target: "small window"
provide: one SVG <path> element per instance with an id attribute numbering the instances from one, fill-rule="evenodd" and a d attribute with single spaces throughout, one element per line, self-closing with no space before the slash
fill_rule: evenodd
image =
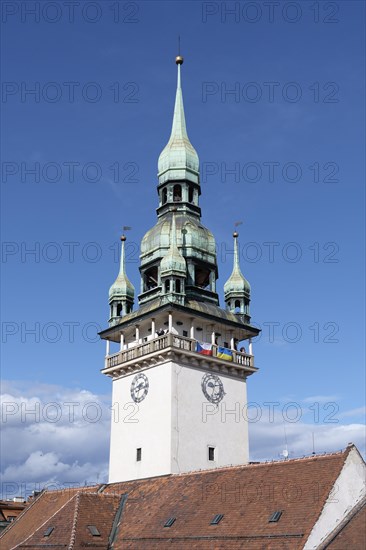
<path id="1" fill-rule="evenodd" d="M 52 533 L 54 529 L 54 527 L 48 527 L 44 533 L 44 535 L 42 536 L 46 537 L 50 536 L 51 532 Z"/>
<path id="2" fill-rule="evenodd" d="M 11 522 L 15 520 L 16 518 L 16 516 L 9 516 L 6 518 L 8 519 L 6 520 Z"/>
<path id="3" fill-rule="evenodd" d="M 169 518 L 168 518 L 164 525 L 164 527 L 171 527 L 174 523 L 176 520 L 176 518 L 175 517 L 171 517 Z"/>
<path id="4" fill-rule="evenodd" d="M 173 192 L 173 201 L 176 202 L 180 202 L 182 199 L 182 189 L 180 185 L 174 185 Z"/>
<path id="5" fill-rule="evenodd" d="M 282 514 L 282 511 L 275 511 L 270 517 L 268 521 L 271 522 L 278 522 Z"/>
<path id="6" fill-rule="evenodd" d="M 216 525 L 219 524 L 219 523 L 222 519 L 223 518 L 223 514 L 218 514 L 214 516 L 210 524 L 212 525 Z"/>
<path id="7" fill-rule="evenodd" d="M 137 448 L 136 451 L 136 461 L 141 461 L 142 459 L 142 448 Z"/>
<path id="8" fill-rule="evenodd" d="M 215 459 L 215 448 L 213 447 L 208 447 L 208 460 L 210 461 L 214 461 Z"/>
<path id="9" fill-rule="evenodd" d="M 188 337 L 188 331 L 184 330 L 183 331 L 183 337 Z"/>
<path id="10" fill-rule="evenodd" d="M 159 285 L 158 284 L 158 268 L 157 266 L 153 266 L 146 270 L 144 274 L 144 291 L 147 291 L 154 288 Z"/>
<path id="11" fill-rule="evenodd" d="M 167 294 L 170 290 L 170 280 L 166 280 L 165 283 L 165 291 Z"/>
<path id="12" fill-rule="evenodd" d="M 181 293 L 181 283 L 179 279 L 176 279 L 175 283 L 175 287 L 176 293 Z"/>
<path id="13" fill-rule="evenodd" d="M 192 203 L 194 199 L 194 190 L 192 185 L 190 185 L 188 189 L 189 199 L 188 199 L 190 203 Z"/>
<path id="14" fill-rule="evenodd" d="M 162 204 L 165 204 L 167 201 L 167 188 L 164 188 L 162 192 Z"/>
<path id="15" fill-rule="evenodd" d="M 101 536 L 99 530 L 95 527 L 97 526 L 92 525 L 88 525 L 88 529 L 89 531 L 92 535 L 93 536 Z"/>

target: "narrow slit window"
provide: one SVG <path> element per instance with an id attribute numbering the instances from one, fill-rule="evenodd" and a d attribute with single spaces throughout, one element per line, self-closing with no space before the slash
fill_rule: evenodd
<path id="1" fill-rule="evenodd" d="M 138 461 L 138 462 L 142 460 L 142 448 L 137 448 L 136 451 L 136 461 Z"/>
<path id="2" fill-rule="evenodd" d="M 214 461 L 215 459 L 215 447 L 208 447 L 208 457 L 209 461 Z"/>

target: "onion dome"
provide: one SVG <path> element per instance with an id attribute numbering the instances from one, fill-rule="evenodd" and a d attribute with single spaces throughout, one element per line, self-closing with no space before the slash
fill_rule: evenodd
<path id="1" fill-rule="evenodd" d="M 123 234 L 120 239 L 122 243 L 121 248 L 120 270 L 116 280 L 110 288 L 109 293 L 109 297 L 110 301 L 115 298 L 127 297 L 133 300 L 134 296 L 135 289 L 133 285 L 128 278 L 126 274 L 125 265 L 125 244 L 126 238 Z"/>
<path id="2" fill-rule="evenodd" d="M 240 295 L 249 297 L 251 288 L 249 283 L 244 276 L 241 271 L 239 261 L 238 248 L 238 244 L 237 239 L 239 234 L 235 231 L 233 234 L 234 240 L 234 261 L 233 270 L 229 278 L 225 284 L 224 289 L 225 301 L 233 297 L 239 297 Z"/>
<path id="3" fill-rule="evenodd" d="M 160 266 L 160 270 L 161 278 L 171 274 L 177 274 L 182 276 L 186 276 L 186 262 L 179 250 L 177 244 L 176 233 L 176 229 L 175 214 L 173 211 L 172 216 L 170 236 L 170 245 L 169 249 L 167 253 L 162 260 Z"/>
<path id="4" fill-rule="evenodd" d="M 183 62 L 183 57 L 179 56 L 176 59 L 178 71 L 176 96 L 172 128 L 170 138 L 167 144 L 159 156 L 158 165 L 158 169 L 159 185 L 169 180 L 188 180 L 199 184 L 199 158 L 197 153 L 190 141 L 187 134 L 181 85 L 181 78 L 180 69 Z"/>

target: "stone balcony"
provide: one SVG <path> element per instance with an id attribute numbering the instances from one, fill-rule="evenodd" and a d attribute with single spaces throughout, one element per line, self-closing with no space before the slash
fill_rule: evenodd
<path id="1" fill-rule="evenodd" d="M 212 355 L 207 355 L 201 354 L 196 351 L 196 340 L 171 333 L 167 333 L 163 335 L 120 351 L 114 354 L 105 356 L 105 366 L 101 373 L 114 377 L 125 375 L 137 370 L 151 366 L 168 359 L 174 360 L 175 358 L 187 362 L 192 366 L 201 364 L 204 366 L 220 372 L 226 372 L 241 376 L 247 376 L 259 370 L 254 365 L 254 356 L 246 353 L 242 353 L 235 350 L 231 350 L 232 356 L 232 361 L 217 357 L 217 346 L 212 344 Z"/>

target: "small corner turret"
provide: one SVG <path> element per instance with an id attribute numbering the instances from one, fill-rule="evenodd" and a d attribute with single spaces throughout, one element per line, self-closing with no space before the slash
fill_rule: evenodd
<path id="1" fill-rule="evenodd" d="M 126 315 L 132 311 L 134 303 L 134 298 L 135 288 L 128 278 L 126 273 L 125 260 L 125 248 L 126 236 L 122 235 L 120 239 L 121 241 L 121 248 L 120 269 L 117 278 L 109 290 L 109 297 L 110 313 L 109 326 L 112 326 L 118 323 L 124 315 Z"/>
<path id="2" fill-rule="evenodd" d="M 224 296 L 226 307 L 226 309 L 232 313 L 243 315 L 246 323 L 250 323 L 250 313 L 249 309 L 251 288 L 249 283 L 241 272 L 238 251 L 238 232 L 233 232 L 234 244 L 234 250 L 233 271 L 224 286 Z"/>

